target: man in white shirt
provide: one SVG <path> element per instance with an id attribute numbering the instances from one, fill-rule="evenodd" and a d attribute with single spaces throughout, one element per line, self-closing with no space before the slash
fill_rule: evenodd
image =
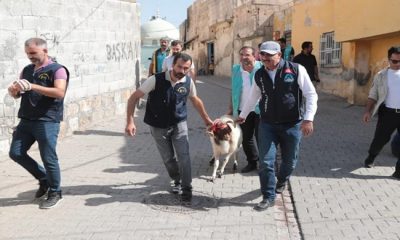
<path id="1" fill-rule="evenodd" d="M 231 78 L 231 96 L 228 114 L 232 115 L 237 118 L 250 95 L 250 91 L 251 87 L 254 83 L 254 75 L 256 71 L 262 67 L 262 63 L 255 60 L 255 49 L 249 46 L 244 46 L 239 50 L 240 60 L 240 64 L 233 64 Z M 257 131 L 259 119 L 259 109 L 257 105 L 246 119 L 246 121 L 240 124 L 243 134 L 243 140 L 242 144 L 248 164 L 240 171 L 244 173 L 250 172 L 257 169 L 257 163 L 259 159 L 259 155 L 255 135 L 257 136 Z"/>
<path id="2" fill-rule="evenodd" d="M 391 136 L 396 129 L 400 132 L 400 52 L 400 46 L 390 47 L 388 53 L 389 67 L 384 69 L 376 74 L 372 86 L 370 90 L 366 107 L 363 117 L 363 121 L 366 123 L 370 121 L 371 117 L 378 113 L 378 120 L 373 140 L 368 151 L 369 155 L 364 161 L 364 165 L 366 168 L 370 168 L 374 166 L 374 160 L 386 143 L 390 140 Z M 396 166 L 395 171 L 392 176 L 397 179 L 400 179 L 400 156 L 398 156 L 398 160 Z"/>
<path id="3" fill-rule="evenodd" d="M 172 69 L 175 55 L 181 52 L 183 47 L 183 42 L 179 40 L 175 40 L 171 42 L 171 49 L 172 55 L 169 56 L 164 59 L 162 66 L 162 71 L 164 72 Z M 195 72 L 194 63 L 192 62 L 188 75 L 192 78 L 193 81 L 196 81 L 196 77 Z"/>
<path id="4" fill-rule="evenodd" d="M 259 171 L 261 190 L 263 196 L 263 200 L 253 208 L 258 211 L 263 211 L 275 204 L 276 193 L 282 193 L 291 174 L 295 168 L 298 158 L 299 146 L 302 135 L 307 136 L 311 135 L 313 131 L 313 121 L 317 108 L 317 104 L 318 96 L 305 68 L 298 64 L 284 60 L 281 55 L 280 46 L 277 42 L 271 41 L 266 41 L 260 47 L 260 56 L 264 66 L 256 72 L 254 78 L 255 84 L 252 85 L 250 96 L 246 102 L 238 118 L 238 122 L 243 122 L 259 101 L 260 113 L 260 119 L 258 136 L 260 163 Z M 277 178 L 277 184 L 275 178 L 275 171 L 276 151 L 278 144 L 281 149 L 282 161 Z"/>

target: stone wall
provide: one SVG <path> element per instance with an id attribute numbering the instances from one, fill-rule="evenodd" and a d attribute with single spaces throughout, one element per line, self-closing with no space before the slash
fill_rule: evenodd
<path id="1" fill-rule="evenodd" d="M 0 153 L 7 153 L 10 142 L 12 129 L 18 122 L 16 116 L 20 102 L 7 95 L 7 86 L 18 77 L 20 72 L 29 62 L 24 52 L 24 41 L 31 37 L 40 37 L 48 41 L 49 56 L 55 57 L 58 62 L 66 66 L 70 73 L 70 82 L 65 101 L 65 111 L 60 136 L 70 135 L 76 130 L 81 130 L 89 124 L 125 111 L 126 103 L 131 91 L 135 89 L 140 79 L 139 63 L 140 55 L 140 31 L 139 10 L 135 0 L 105 0 L 71 1 L 54 0 L 50 1 L 18 0 L 13 0 L 0 1 Z"/>
<path id="2" fill-rule="evenodd" d="M 181 27 L 181 34 L 182 40 L 186 42 L 186 50 L 193 58 L 199 73 L 208 73 L 208 67 L 210 54 L 207 48 L 209 43 L 214 45 L 214 64 L 215 68 L 214 73 L 219 76 L 230 76 L 232 64 L 239 62 L 239 56 L 238 51 L 242 46 L 247 45 L 257 48 L 258 44 L 263 41 L 272 39 L 273 27 L 274 13 L 280 11 L 282 6 L 292 2 L 291 0 L 197 0 L 189 7 L 187 19 L 184 26 Z"/>

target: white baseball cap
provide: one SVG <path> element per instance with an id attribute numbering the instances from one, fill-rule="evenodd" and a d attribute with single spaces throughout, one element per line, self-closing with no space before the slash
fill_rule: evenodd
<path id="1" fill-rule="evenodd" d="M 273 41 L 267 41 L 263 43 L 262 43 L 260 47 L 260 52 L 264 52 L 269 54 L 274 55 L 281 52 L 280 47 L 280 46 L 277 42 Z"/>

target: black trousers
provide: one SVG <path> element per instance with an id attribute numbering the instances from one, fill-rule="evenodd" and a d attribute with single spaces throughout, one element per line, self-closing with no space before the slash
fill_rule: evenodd
<path id="1" fill-rule="evenodd" d="M 387 109 L 383 104 L 379 109 L 378 116 L 378 120 L 373 140 L 368 151 L 370 155 L 375 156 L 379 154 L 382 149 L 385 145 L 385 144 L 389 142 L 393 133 L 396 129 L 400 132 L 400 112 L 397 113 L 391 109 Z M 400 158 L 399 156 L 396 166 L 396 171 L 400 171 Z"/>
<path id="2" fill-rule="evenodd" d="M 242 130 L 243 136 L 243 140 L 242 145 L 249 165 L 250 164 L 256 164 L 259 159 L 259 155 L 257 143 L 257 139 L 255 136 L 259 135 L 258 134 L 259 115 L 257 114 L 253 111 L 247 117 L 244 123 L 240 124 L 240 126 Z"/>

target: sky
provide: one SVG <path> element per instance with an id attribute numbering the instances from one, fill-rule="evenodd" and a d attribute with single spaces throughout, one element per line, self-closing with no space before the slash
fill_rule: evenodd
<path id="1" fill-rule="evenodd" d="M 161 18 L 165 18 L 165 20 L 171 23 L 177 27 L 186 19 L 187 9 L 195 0 L 137 0 L 137 3 L 140 3 L 141 13 L 141 23 L 147 22 L 152 16 L 156 15 L 157 9 L 159 10 Z"/>

